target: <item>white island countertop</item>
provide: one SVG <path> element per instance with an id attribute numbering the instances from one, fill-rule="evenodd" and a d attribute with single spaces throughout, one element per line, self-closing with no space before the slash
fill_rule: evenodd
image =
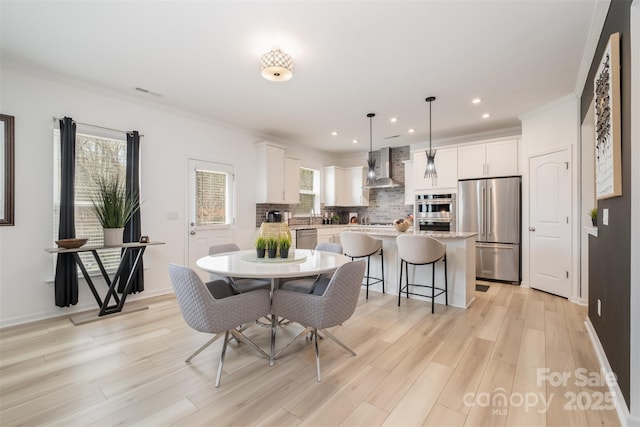
<path id="1" fill-rule="evenodd" d="M 412 227 L 404 232 L 397 231 L 394 227 L 376 226 L 372 227 L 366 226 L 354 226 L 349 228 L 348 231 L 362 232 L 363 233 L 374 236 L 385 236 L 396 237 L 403 234 L 415 234 L 426 235 L 438 239 L 466 239 L 472 237 L 477 236 L 477 232 L 443 232 L 421 231 L 414 232 Z"/>

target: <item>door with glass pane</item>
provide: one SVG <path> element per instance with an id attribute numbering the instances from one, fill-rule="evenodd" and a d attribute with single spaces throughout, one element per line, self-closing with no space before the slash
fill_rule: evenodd
<path id="1" fill-rule="evenodd" d="M 197 259 L 208 255 L 209 247 L 215 244 L 229 243 L 234 241 L 234 224 L 235 220 L 234 199 L 234 182 L 233 167 L 229 165 L 211 162 L 189 159 L 188 228 L 188 252 L 189 264 L 204 280 L 208 280 L 208 275 L 197 268 L 196 263 Z"/>

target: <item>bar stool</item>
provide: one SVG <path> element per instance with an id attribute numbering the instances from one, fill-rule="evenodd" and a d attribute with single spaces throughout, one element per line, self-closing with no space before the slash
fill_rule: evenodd
<path id="1" fill-rule="evenodd" d="M 399 280 L 399 285 L 398 306 L 400 306 L 401 294 L 404 289 L 408 299 L 410 295 L 422 296 L 431 299 L 431 309 L 434 314 L 435 297 L 445 294 L 445 305 L 448 305 L 447 280 L 446 246 L 437 240 L 428 236 L 420 235 L 401 235 L 396 238 L 398 249 L 398 254 L 401 260 Z M 409 283 L 408 268 L 409 264 L 416 266 L 432 264 L 432 275 L 431 285 Z M 444 289 L 435 286 L 435 263 L 441 260 L 444 262 Z M 409 286 L 422 287 L 431 289 L 431 296 L 409 291 Z M 403 265 L 405 271 L 406 281 L 406 285 L 402 286 Z"/>
<path id="2" fill-rule="evenodd" d="M 376 239 L 362 233 L 349 231 L 343 231 L 340 236 L 345 255 L 351 257 L 352 260 L 356 258 L 367 258 L 367 268 L 365 277 L 366 281 L 363 285 L 366 286 L 366 299 L 368 299 L 368 291 L 370 286 L 381 282 L 383 295 L 385 293 L 384 282 L 384 262 L 382 244 L 382 240 Z M 378 253 L 379 251 L 381 258 L 381 277 L 370 276 L 370 256 Z"/>

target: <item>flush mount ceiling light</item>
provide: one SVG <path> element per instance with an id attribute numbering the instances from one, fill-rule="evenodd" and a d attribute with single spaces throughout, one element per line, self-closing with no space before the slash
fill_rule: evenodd
<path id="1" fill-rule="evenodd" d="M 262 71 L 261 73 L 264 78 L 270 81 L 280 82 L 290 80 L 293 74 L 292 69 L 293 62 L 290 56 L 279 49 L 275 49 L 262 55 L 261 61 Z"/>
<path id="2" fill-rule="evenodd" d="M 370 121 L 370 148 L 368 160 L 367 162 L 368 166 L 368 170 L 366 182 L 368 186 L 374 183 L 376 179 L 375 169 L 375 165 L 376 161 L 373 159 L 372 146 L 372 118 L 376 116 L 374 113 L 368 113 L 367 116 Z"/>
<path id="3" fill-rule="evenodd" d="M 431 103 L 437 99 L 432 96 L 426 98 L 425 101 L 429 103 L 429 149 L 426 153 L 427 161 L 424 178 L 431 178 L 435 186 L 435 180 L 437 177 L 437 173 L 435 165 L 435 159 L 436 151 L 432 150 L 431 131 L 431 122 L 432 124 L 431 115 Z"/>

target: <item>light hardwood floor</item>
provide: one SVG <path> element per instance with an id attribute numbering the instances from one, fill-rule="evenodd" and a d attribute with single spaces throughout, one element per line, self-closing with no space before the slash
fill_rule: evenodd
<path id="1" fill-rule="evenodd" d="M 614 409 L 603 410 L 606 387 L 580 383 L 575 370 L 583 367 L 587 373 L 598 373 L 598 363 L 583 323 L 587 310 L 563 299 L 521 287 L 491 283 L 487 293 L 476 292 L 476 299 L 468 310 L 436 305 L 436 315 L 431 315 L 429 302 L 403 299 L 402 306 L 397 308 L 397 296 L 371 293 L 367 302 L 362 295 L 354 317 L 332 331 L 359 354 L 353 357 L 329 340 L 320 341 L 322 382 L 316 382 L 313 349 L 303 339 L 272 366 L 242 345 L 230 344 L 219 389 L 213 386 L 221 344 L 217 342 L 187 364 L 183 360 L 209 338 L 186 327 L 173 297 L 148 299 L 150 309 L 75 326 L 66 317 L 0 330 L 0 425 L 75 425 L 194 426 L 198 425 L 281 426 L 305 425 L 546 426 L 570 426 L 619 425 Z M 264 349 L 268 348 L 269 330 L 253 325 L 246 333 Z M 297 324 L 278 330 L 279 349 L 300 329 Z M 551 375 L 571 375 L 566 381 L 557 383 L 541 380 L 538 369 L 548 368 Z"/>

